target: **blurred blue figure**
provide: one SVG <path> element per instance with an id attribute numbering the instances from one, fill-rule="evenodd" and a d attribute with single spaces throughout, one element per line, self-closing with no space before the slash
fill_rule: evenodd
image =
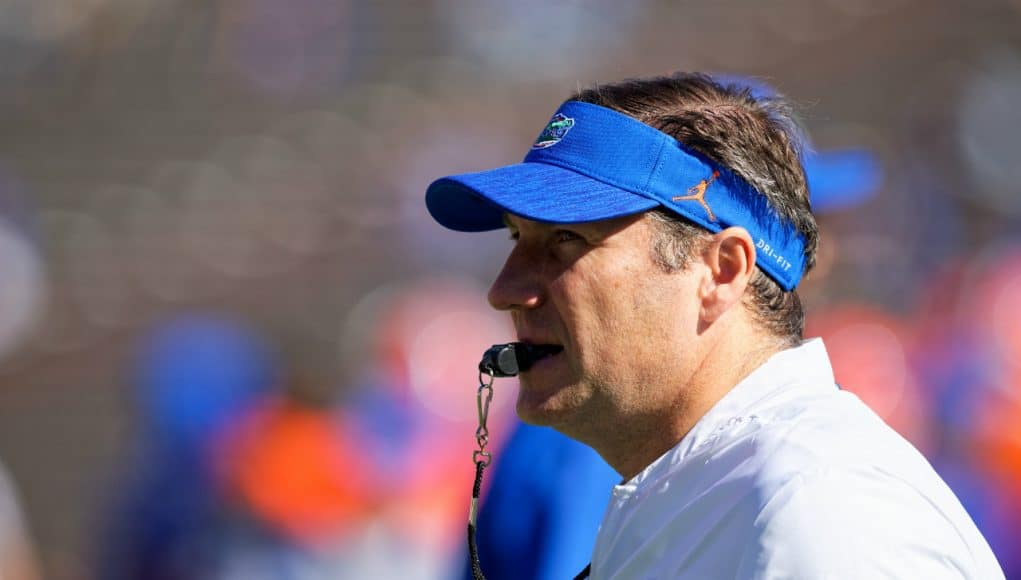
<path id="1" fill-rule="evenodd" d="M 854 148 L 816 152 L 811 149 L 807 135 L 803 140 L 809 147 L 803 154 L 802 159 L 811 196 L 812 209 L 817 215 L 835 212 L 859 205 L 874 196 L 883 184 L 884 176 L 881 165 L 873 153 L 866 149 Z M 758 78 L 729 74 L 715 74 L 714 79 L 728 85 L 736 85 L 747 89 L 752 96 L 758 99 L 775 97 L 778 93 L 775 88 Z"/>
<path id="2" fill-rule="evenodd" d="M 113 506 L 100 550 L 99 577 L 103 580 L 199 580 L 211 577 L 218 564 L 231 521 L 213 483 L 211 441 L 217 432 L 264 396 L 277 381 L 274 359 L 267 345 L 243 326 L 226 318 L 194 315 L 175 319 L 161 326 L 141 341 L 132 377 L 137 399 L 140 436 L 120 480 L 114 487 Z"/>
<path id="3" fill-rule="evenodd" d="M 872 153 L 864 149 L 846 149 L 821 152 L 810 152 L 804 156 L 803 162 L 810 192 L 813 211 L 823 215 L 859 205 L 874 195 L 882 185 L 883 173 L 878 161 Z"/>
<path id="4" fill-rule="evenodd" d="M 588 564 L 598 527 L 613 486 L 621 482 L 621 477 L 590 448 L 551 429 L 520 423 L 504 448 L 495 455 L 491 486 L 480 510 L 477 529 L 480 562 L 488 580 L 554 579 L 559 580 L 572 578 Z M 465 565 L 463 578 L 472 578 L 470 565 Z"/>
<path id="5" fill-rule="evenodd" d="M 950 453 L 935 459 L 933 463 L 938 472 L 959 497 L 964 507 L 988 540 L 1008 580 L 1021 578 L 1021 556 L 1016 548 L 1017 515 L 1010 497 L 1011 491 L 998 486 L 993 479 L 982 473 L 981 467 L 976 465 L 972 457 L 955 457 Z"/>
<path id="6" fill-rule="evenodd" d="M 207 437 L 241 408 L 269 391 L 277 379 L 270 348 L 263 340 L 239 323 L 223 317 L 192 315 L 177 318 L 158 329 L 142 343 L 135 371 L 141 415 L 145 420 L 142 427 L 152 442 L 166 452 L 192 454 L 199 451 Z"/>

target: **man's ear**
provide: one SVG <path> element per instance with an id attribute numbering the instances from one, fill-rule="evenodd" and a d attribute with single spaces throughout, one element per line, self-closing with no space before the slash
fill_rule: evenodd
<path id="1" fill-rule="evenodd" d="M 707 270 L 707 275 L 702 281 L 700 292 L 702 301 L 701 314 L 704 322 L 710 323 L 721 317 L 725 312 L 735 305 L 740 303 L 751 278 L 755 273 L 756 254 L 755 245 L 746 229 L 739 227 L 730 227 L 714 235 L 711 242 L 704 248 L 703 257 Z"/>

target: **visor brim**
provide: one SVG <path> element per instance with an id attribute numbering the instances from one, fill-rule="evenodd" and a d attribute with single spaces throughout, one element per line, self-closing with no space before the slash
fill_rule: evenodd
<path id="1" fill-rule="evenodd" d="M 504 228 L 503 214 L 508 213 L 536 221 L 554 223 L 579 223 L 596 221 L 631 215 L 660 206 L 656 200 L 605 183 L 569 169 L 543 163 L 522 163 L 485 171 L 444 177 L 432 183 L 426 193 L 426 205 L 433 218 L 443 226 L 456 231 L 475 232 Z"/>

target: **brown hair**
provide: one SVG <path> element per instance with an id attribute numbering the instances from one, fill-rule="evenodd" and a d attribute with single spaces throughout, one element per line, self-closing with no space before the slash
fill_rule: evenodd
<path id="1" fill-rule="evenodd" d="M 813 267 L 818 240 L 818 228 L 810 207 L 806 179 L 801 161 L 802 133 L 793 118 L 791 106 L 780 97 L 755 97 L 748 87 L 717 82 L 707 74 L 679 73 L 670 76 L 629 80 L 579 91 L 569 99 L 596 104 L 623 113 L 672 136 L 689 148 L 730 169 L 760 192 L 780 218 L 793 224 L 805 239 L 805 274 Z M 758 268 L 751 281 L 747 305 L 765 329 L 793 344 L 801 340 L 804 326 L 804 309 L 796 291 L 785 291 Z M 683 269 L 708 236 L 704 229 L 665 208 L 649 212 L 660 233 L 653 245 L 654 259 L 667 271 Z"/>

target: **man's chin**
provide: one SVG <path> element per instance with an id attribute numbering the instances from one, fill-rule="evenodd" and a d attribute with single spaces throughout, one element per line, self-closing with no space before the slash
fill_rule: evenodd
<path id="1" fill-rule="evenodd" d="M 573 414 L 577 407 L 577 403 L 562 390 L 558 390 L 552 393 L 541 393 L 522 387 L 518 395 L 516 406 L 516 413 L 523 422 L 532 425 L 554 427 L 565 422 L 568 417 Z"/>
<path id="2" fill-rule="evenodd" d="M 522 407 L 520 404 L 517 408 L 517 416 L 522 422 L 532 426 L 553 427 L 557 422 L 557 414 L 546 412 L 530 407 Z"/>

